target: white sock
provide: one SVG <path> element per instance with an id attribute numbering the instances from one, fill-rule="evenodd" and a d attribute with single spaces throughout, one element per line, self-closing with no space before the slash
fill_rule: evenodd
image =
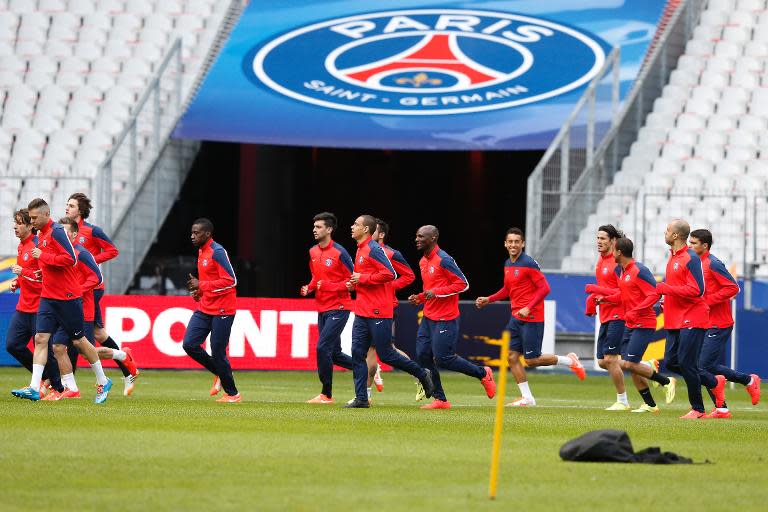
<path id="1" fill-rule="evenodd" d="M 79 389 L 76 383 L 75 377 L 73 373 L 69 373 L 71 374 L 62 375 L 61 378 L 63 385 L 68 389 L 76 393 Z"/>
<path id="2" fill-rule="evenodd" d="M 573 360 L 570 358 L 566 356 L 559 356 L 558 354 L 557 359 L 557 365 L 569 367 L 573 365 Z"/>
<path id="3" fill-rule="evenodd" d="M 626 392 L 619 394 L 617 392 L 617 401 L 623 404 L 628 406 L 629 405 Z"/>
<path id="4" fill-rule="evenodd" d="M 100 361 L 96 361 L 95 363 L 91 363 L 91 367 L 93 370 L 96 377 L 97 384 L 102 385 L 106 384 L 107 380 L 105 375 Z"/>
<path id="5" fill-rule="evenodd" d="M 30 383 L 30 387 L 35 390 L 39 390 L 41 386 L 42 375 L 44 370 L 45 365 L 35 364 L 33 363 L 31 382 Z"/>
<path id="6" fill-rule="evenodd" d="M 722 408 L 717 408 L 717 411 L 723 413 L 727 412 L 730 410 L 726 407 Z"/>
<path id="7" fill-rule="evenodd" d="M 748 384 L 746 385 L 749 386 L 753 385 L 754 381 L 754 378 L 752 377 L 750 377 L 750 380 Z"/>
<path id="8" fill-rule="evenodd" d="M 370 401 L 371 398 L 372 388 L 370 387 L 367 388 L 367 392 L 368 400 Z"/>
<path id="9" fill-rule="evenodd" d="M 521 394 L 523 398 L 530 402 L 535 402 L 535 400 L 530 390 L 528 382 L 526 381 L 527 382 L 520 383 L 518 384 Z"/>
<path id="10" fill-rule="evenodd" d="M 126 353 L 120 350 L 114 349 L 112 349 L 112 355 L 113 360 L 120 361 L 124 361 L 127 357 Z"/>

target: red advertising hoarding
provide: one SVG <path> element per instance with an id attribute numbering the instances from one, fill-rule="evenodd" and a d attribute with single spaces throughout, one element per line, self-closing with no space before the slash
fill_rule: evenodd
<path id="1" fill-rule="evenodd" d="M 300 299 L 238 298 L 237 312 L 232 328 L 228 350 L 232 369 L 265 370 L 316 370 L 317 318 L 314 300 Z M 118 343 L 131 348 L 140 368 L 201 368 L 183 351 L 182 342 L 185 328 L 197 305 L 190 297 L 160 296 L 129 296 L 107 295 L 101 301 L 106 330 Z M 352 314 L 342 337 L 342 349 L 350 354 L 352 319 Z"/>

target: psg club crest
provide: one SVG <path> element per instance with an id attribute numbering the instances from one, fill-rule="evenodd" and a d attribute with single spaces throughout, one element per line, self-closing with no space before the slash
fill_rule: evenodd
<path id="1" fill-rule="evenodd" d="M 364 257 L 362 256 L 360 256 L 358 260 L 359 263 L 362 264 L 364 260 Z"/>
<path id="2" fill-rule="evenodd" d="M 208 264 L 208 260 L 207 259 L 203 259 L 202 264 L 205 268 Z"/>
<path id="3" fill-rule="evenodd" d="M 79 242 L 80 244 L 84 244 L 86 240 L 87 239 L 83 236 L 79 237 Z"/>
<path id="4" fill-rule="evenodd" d="M 278 93 L 298 101 L 328 108 L 370 114 L 418 116 L 460 114 L 509 108 L 541 101 L 567 93 L 588 83 L 603 66 L 607 45 L 589 33 L 541 18 L 509 13 L 475 10 L 433 8 L 377 12 L 328 20 L 298 28 L 267 42 L 250 53 L 244 65 L 265 86 Z"/>
<path id="5" fill-rule="evenodd" d="M 626 283 L 627 282 L 630 281 L 631 276 L 629 275 L 628 274 L 625 278 Z"/>
<path id="6" fill-rule="evenodd" d="M 29 257 L 29 254 L 28 253 L 24 253 L 23 258 L 24 261 L 28 261 Z"/>
<path id="7" fill-rule="evenodd" d="M 330 267 L 332 265 L 333 261 L 331 258 L 326 258 L 324 264 L 325 262 L 325 266 Z"/>
<path id="8" fill-rule="evenodd" d="M 430 264 L 428 271 L 429 269 L 429 273 L 433 274 L 435 270 L 434 266 L 431 266 Z"/>
<path id="9" fill-rule="evenodd" d="M 515 269 L 513 274 L 515 278 L 519 277 L 520 271 L 519 269 Z"/>
<path id="10" fill-rule="evenodd" d="M 607 275 L 608 271 L 608 268 L 607 267 L 603 267 L 602 272 L 605 275 Z"/>
<path id="11" fill-rule="evenodd" d="M 46 247 L 47 245 L 47 240 L 43 240 L 43 247 Z"/>
<path id="12" fill-rule="evenodd" d="M 673 268 L 676 272 L 677 271 L 679 267 L 679 263 L 677 262 L 675 262 L 673 266 Z"/>

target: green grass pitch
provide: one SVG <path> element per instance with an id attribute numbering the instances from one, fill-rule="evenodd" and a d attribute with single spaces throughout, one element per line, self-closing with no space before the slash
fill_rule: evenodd
<path id="1" fill-rule="evenodd" d="M 92 374 L 86 370 L 78 371 L 83 400 L 32 403 L 11 397 L 9 390 L 28 383 L 28 373 L 21 369 L 0 369 L 0 510 L 46 510 L 281 510 L 286 511 L 389 510 L 676 510 L 739 511 L 766 510 L 768 506 L 768 409 L 765 404 L 752 407 L 742 386 L 727 391 L 734 419 L 689 422 L 676 419 L 687 410 L 685 388 L 680 385 L 676 402 L 655 416 L 602 411 L 616 398 L 608 378 L 590 375 L 584 383 L 569 375 L 531 374 L 531 385 L 540 406 L 529 409 L 506 409 L 498 496 L 495 502 L 486 498 L 495 402 L 486 398 L 477 380 L 447 373 L 443 382 L 454 408 L 449 411 L 421 411 L 414 401 L 414 381 L 405 374 L 385 374 L 385 391 L 374 395 L 374 407 L 366 411 L 302 403 L 319 392 L 316 375 L 310 372 L 240 372 L 235 375 L 244 400 L 241 404 L 217 404 L 208 397 L 210 379 L 205 372 L 146 371 L 140 378 L 133 398 L 123 398 L 119 381 L 105 406 L 93 405 Z M 564 441 L 599 427 L 628 430 L 636 450 L 654 445 L 710 464 L 663 466 L 632 464 L 564 463 L 557 454 Z M 337 401 L 352 397 L 351 373 L 335 374 Z M 630 390 L 632 405 L 640 404 L 637 393 Z M 516 396 L 517 388 L 512 382 L 508 399 Z"/>

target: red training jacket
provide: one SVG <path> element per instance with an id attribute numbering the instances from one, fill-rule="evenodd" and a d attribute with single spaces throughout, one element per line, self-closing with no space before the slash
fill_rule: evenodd
<path id="1" fill-rule="evenodd" d="M 79 229 L 76 241 L 91 253 L 97 264 L 116 258 L 119 252 L 115 245 L 100 227 L 91 224 L 82 219 L 79 221 Z M 96 289 L 104 289 L 103 281 Z"/>
<path id="2" fill-rule="evenodd" d="M 198 250 L 198 262 L 199 290 L 201 294 L 199 309 L 202 313 L 210 315 L 231 315 L 236 313 L 236 288 L 237 280 L 226 251 L 221 245 L 210 239 Z"/>
<path id="3" fill-rule="evenodd" d="M 722 261 L 705 251 L 701 256 L 705 285 L 705 292 L 704 299 L 710 309 L 709 314 L 709 328 L 726 328 L 734 325 L 732 313 L 731 302 L 740 292 L 739 286 Z"/>
<path id="4" fill-rule="evenodd" d="M 67 235 L 66 231 L 62 225 L 49 220 L 48 224 L 38 233 L 38 246 L 42 251 L 39 260 L 43 281 L 41 297 L 58 300 L 70 300 L 81 297 L 80 277 L 76 267 L 77 263 L 77 257 L 73 246 Z"/>
<path id="5" fill-rule="evenodd" d="M 77 268 L 79 274 L 83 300 L 83 311 L 84 321 L 89 322 L 93 322 L 95 318 L 95 307 L 94 294 L 93 290 L 99 288 L 103 283 L 103 275 L 93 255 L 82 245 L 74 246 L 78 261 Z"/>
<path id="6" fill-rule="evenodd" d="M 392 282 L 387 284 L 391 292 L 394 308 L 398 307 L 398 300 L 396 296 L 396 292 L 406 287 L 415 281 L 415 274 L 410 266 L 400 252 L 386 245 L 381 246 L 390 261 L 398 277 Z"/>
<path id="7" fill-rule="evenodd" d="M 351 257 L 344 247 L 333 241 L 323 248 L 318 245 L 313 246 L 309 251 L 310 260 L 309 265 L 312 278 L 307 286 L 310 292 L 314 292 L 317 309 L 321 313 L 334 310 L 350 310 L 352 306 L 350 294 L 346 287 L 354 267 Z M 317 281 L 322 281 L 321 289 L 317 289 Z"/>
<path id="8" fill-rule="evenodd" d="M 597 285 L 602 288 L 613 289 L 615 294 L 619 287 L 618 278 L 619 270 L 612 252 L 609 252 L 606 256 L 600 255 L 596 267 L 596 275 Z M 602 303 L 599 307 L 599 311 L 600 323 L 606 323 L 613 320 L 624 320 L 623 309 L 620 304 Z"/>
<path id="9" fill-rule="evenodd" d="M 664 306 L 665 329 L 699 328 L 709 328 L 709 309 L 704 299 L 705 287 L 701 258 L 691 249 L 686 245 L 676 252 L 670 251 L 670 257 L 666 267 L 666 275 L 665 282 L 657 284 L 657 291 L 665 296 Z"/>
<path id="10" fill-rule="evenodd" d="M 393 318 L 392 290 L 385 285 L 395 280 L 397 275 L 392 265 L 381 246 L 368 237 L 358 244 L 354 264 L 354 272 L 359 273 L 360 277 L 355 287 L 356 292 L 355 315 L 362 317 L 375 318 Z"/>
<path id="11" fill-rule="evenodd" d="M 424 303 L 423 315 L 433 321 L 445 321 L 454 319 L 459 316 L 459 294 L 468 290 L 469 286 L 468 280 L 459 268 L 453 258 L 436 245 L 430 254 L 425 253 L 419 263 L 424 292 L 431 289 L 435 296 L 432 300 L 425 300 L 423 292 L 418 295 L 419 301 Z"/>
<path id="12" fill-rule="evenodd" d="M 42 279 L 36 276 L 35 273 L 39 268 L 38 260 L 32 257 L 31 253 L 37 244 L 37 236 L 31 234 L 19 243 L 17 250 L 17 265 L 22 266 L 22 272 L 17 278 L 17 284 L 20 294 L 19 300 L 16 307 L 17 311 L 25 313 L 36 313 L 39 307 L 39 303 L 42 286 Z"/>
<path id="13" fill-rule="evenodd" d="M 544 308 L 543 299 L 551 292 L 547 281 L 538 264 L 532 257 L 525 253 L 522 253 L 514 263 L 509 259 L 505 262 L 504 273 L 504 286 L 489 298 L 490 303 L 509 298 L 513 316 L 521 320 L 531 322 L 544 322 Z M 527 306 L 531 312 L 528 318 L 521 318 L 516 315 L 517 311 Z"/>
<path id="14" fill-rule="evenodd" d="M 641 263 L 631 260 L 621 272 L 618 281 L 618 292 L 604 298 L 622 308 L 627 328 L 650 328 L 655 329 L 657 324 L 656 315 L 653 306 L 660 299 L 656 289 L 656 281 L 650 270 Z"/>

